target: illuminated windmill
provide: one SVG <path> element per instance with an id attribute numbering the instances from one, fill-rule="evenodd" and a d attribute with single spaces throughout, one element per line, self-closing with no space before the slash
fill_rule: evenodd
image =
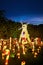
<path id="1" fill-rule="evenodd" d="M 19 42 L 23 43 L 21 44 L 26 44 L 31 42 L 30 39 L 27 29 L 27 24 L 22 24 L 22 31 L 20 35 Z"/>

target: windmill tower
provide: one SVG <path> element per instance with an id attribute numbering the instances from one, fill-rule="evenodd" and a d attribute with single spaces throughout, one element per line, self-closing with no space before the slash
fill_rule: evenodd
<path id="1" fill-rule="evenodd" d="M 19 42 L 23 43 L 21 44 L 26 44 L 31 42 L 30 39 L 27 29 L 27 24 L 22 24 L 22 31 L 20 35 Z"/>

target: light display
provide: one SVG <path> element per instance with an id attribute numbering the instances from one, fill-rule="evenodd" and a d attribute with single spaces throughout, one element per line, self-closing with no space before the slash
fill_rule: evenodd
<path id="1" fill-rule="evenodd" d="M 21 32 L 19 40 L 16 38 L 12 39 L 10 36 L 9 40 L 9 44 L 7 43 L 8 39 L 7 41 L 3 39 L 3 40 L 0 41 L 0 51 L 2 51 L 2 60 L 4 60 L 5 59 L 5 65 L 8 65 L 9 57 L 10 57 L 14 58 L 16 55 L 19 60 L 21 57 L 21 53 L 23 55 L 27 55 L 27 52 L 30 53 L 29 51 L 31 50 L 31 54 L 35 55 L 34 56 L 34 58 L 36 58 L 40 52 L 41 48 L 41 47 L 43 44 L 43 42 L 39 39 L 41 38 L 35 38 L 32 42 L 31 40 L 28 33 L 27 28 L 27 24 L 23 24 L 22 27 L 22 32 Z M 22 60 L 21 65 L 25 65 L 25 63 L 27 62 L 23 61 Z M 5 55 L 6 56 L 6 60 L 5 57 Z M 1 42 L 2 41 L 4 42 Z"/>
<path id="2" fill-rule="evenodd" d="M 25 43 L 26 45 L 28 39 L 28 42 L 31 42 L 27 29 L 27 24 L 22 24 L 22 31 L 20 35 L 19 41 L 20 43 L 22 38 L 22 42 L 24 39 L 24 43 L 21 43 L 24 44 Z"/>

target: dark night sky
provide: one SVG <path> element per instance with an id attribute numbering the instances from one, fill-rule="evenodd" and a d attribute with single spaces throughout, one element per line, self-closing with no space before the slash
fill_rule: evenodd
<path id="1" fill-rule="evenodd" d="M 28 23 L 35 24 L 40 24 L 41 23 L 42 25 L 43 21 L 43 0 L 0 0 L 0 11 L 2 9 L 6 11 L 6 15 L 8 19 L 9 18 L 16 21 L 27 21 Z"/>

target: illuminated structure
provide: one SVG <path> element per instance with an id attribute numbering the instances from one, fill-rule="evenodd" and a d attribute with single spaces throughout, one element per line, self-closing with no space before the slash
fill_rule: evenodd
<path id="1" fill-rule="evenodd" d="M 22 24 L 22 33 L 21 31 L 19 42 L 23 43 L 21 44 L 26 44 L 31 42 L 30 39 L 27 29 L 27 24 Z"/>
<path id="2" fill-rule="evenodd" d="M 25 54 L 25 46 L 24 45 L 28 43 L 30 44 L 31 40 L 30 42 L 30 38 L 27 30 L 27 24 L 22 24 L 22 31 L 20 35 L 19 42 L 20 43 L 22 43 L 22 46 L 23 54 Z"/>

